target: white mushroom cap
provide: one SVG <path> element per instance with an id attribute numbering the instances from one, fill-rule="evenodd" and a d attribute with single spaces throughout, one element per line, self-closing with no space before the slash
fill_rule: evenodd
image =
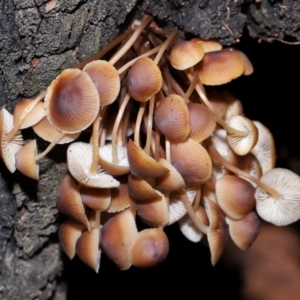
<path id="1" fill-rule="evenodd" d="M 278 226 L 284 226 L 297 221 L 300 217 L 300 177 L 291 171 L 286 169 L 276 168 L 278 169 L 273 169 L 265 173 L 260 179 L 263 182 L 278 191 L 280 195 L 280 199 L 275 199 L 262 189 L 258 187 L 255 192 L 256 204 L 256 210 L 260 217 L 266 221 Z"/>
<path id="2" fill-rule="evenodd" d="M 70 172 L 74 178 L 78 181 L 84 186 L 89 187 L 102 188 L 106 188 L 117 187 L 120 183 L 111 176 L 105 173 L 103 169 L 99 168 L 96 174 L 90 174 L 90 168 L 92 161 L 92 145 L 85 143 L 81 142 L 77 142 L 72 144 L 68 147 L 67 154 L 68 167 Z"/>

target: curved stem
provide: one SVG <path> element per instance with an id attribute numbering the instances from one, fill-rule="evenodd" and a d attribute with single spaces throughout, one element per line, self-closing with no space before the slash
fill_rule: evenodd
<path id="1" fill-rule="evenodd" d="M 198 184 L 196 188 L 196 192 L 195 199 L 193 204 L 193 208 L 195 212 L 198 208 L 200 204 L 201 196 L 201 185 Z"/>
<path id="2" fill-rule="evenodd" d="M 148 116 L 146 141 L 145 151 L 149 156 L 150 154 L 150 149 L 152 137 L 152 131 L 153 121 L 153 117 L 155 102 L 155 96 L 152 96 L 150 99 L 149 108 L 149 112 Z"/>
<path id="3" fill-rule="evenodd" d="M 248 133 L 247 132 L 235 129 L 228 125 L 215 110 L 214 108 L 209 101 L 207 97 L 203 86 L 199 79 L 198 82 L 198 83 L 195 88 L 198 94 L 204 103 L 207 107 L 212 113 L 216 119 L 216 120 L 228 133 L 237 135 L 242 136 L 247 136 Z M 193 75 L 188 72 L 186 72 L 186 74 L 190 81 L 193 81 Z"/>
<path id="4" fill-rule="evenodd" d="M 61 132 L 56 136 L 56 137 L 54 141 L 52 141 L 44 151 L 36 156 L 35 157 L 35 161 L 37 162 L 50 152 L 55 145 L 65 136 L 65 133 Z"/>
<path id="5" fill-rule="evenodd" d="M 170 44 L 175 41 L 176 36 L 178 31 L 174 30 L 164 43 L 163 42 L 162 46 L 156 56 L 154 60 L 154 61 L 157 65 L 160 60 L 165 51 Z"/>
<path id="6" fill-rule="evenodd" d="M 212 142 L 209 147 L 209 153 L 212 158 L 216 160 L 223 165 L 223 166 L 231 171 L 237 175 L 245 178 L 253 182 L 262 189 L 264 190 L 275 199 L 279 200 L 280 196 L 279 192 L 275 189 L 269 186 L 263 182 L 247 173 L 243 171 L 232 165 L 223 158 L 216 149 L 213 145 Z"/>
<path id="7" fill-rule="evenodd" d="M 133 44 L 145 28 L 152 22 L 153 18 L 151 17 L 147 17 L 141 24 L 134 32 L 130 38 L 124 45 L 109 61 L 113 66 L 128 50 Z"/>
<path id="8" fill-rule="evenodd" d="M 180 196 L 180 198 L 182 201 L 189 216 L 194 224 L 202 233 L 207 234 L 208 230 L 208 226 L 205 225 L 201 223 L 199 219 L 198 219 L 194 210 L 187 197 L 185 189 L 181 189 L 179 192 Z"/>
<path id="9" fill-rule="evenodd" d="M 140 128 L 143 117 L 145 110 L 147 102 L 141 102 L 140 105 L 136 121 L 135 125 L 134 134 L 134 141 L 136 145 L 140 147 Z"/>
<path id="10" fill-rule="evenodd" d="M 199 74 L 199 68 L 197 64 L 196 67 L 193 73 L 193 78 L 188 89 L 185 94 L 183 98 L 186 102 L 189 99 L 195 88 L 199 80 L 198 76 Z"/>
<path id="11" fill-rule="evenodd" d="M 115 121 L 112 133 L 112 159 L 113 157 L 112 162 L 114 164 L 118 164 L 117 144 L 117 134 L 120 123 L 127 105 L 130 98 L 130 95 L 127 93 L 124 98 L 120 108 L 119 109 L 118 114 Z"/>
<path id="12" fill-rule="evenodd" d="M 99 116 L 98 115 L 93 123 L 92 142 L 93 155 L 92 156 L 92 161 L 89 172 L 92 174 L 96 174 L 97 172 L 99 161 L 99 133 L 100 121 L 103 119 Z"/>

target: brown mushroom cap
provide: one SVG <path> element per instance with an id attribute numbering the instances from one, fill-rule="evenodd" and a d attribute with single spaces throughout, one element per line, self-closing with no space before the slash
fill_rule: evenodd
<path id="1" fill-rule="evenodd" d="M 100 98 L 100 106 L 106 106 L 110 104 L 115 101 L 119 93 L 120 89 L 120 78 L 118 73 L 115 67 L 110 63 L 104 60 L 98 60 L 90 63 L 86 65 L 83 69 L 84 72 L 88 73 L 92 80 L 99 94 Z"/>
<path id="2" fill-rule="evenodd" d="M 59 130 L 66 133 L 74 133 L 82 131 L 92 124 L 98 114 L 100 106 L 100 102 L 98 93 L 91 79 L 86 72 L 76 69 L 66 69 L 54 80 L 53 80 L 46 93 L 44 106 L 46 111 L 46 114 L 50 122 Z"/>
<path id="3" fill-rule="evenodd" d="M 137 101 L 144 102 L 148 100 L 161 89 L 162 85 L 162 76 L 160 70 L 153 60 L 147 57 L 145 57 L 137 60 L 132 66 L 129 71 L 127 75 L 127 82 L 128 92 L 131 97 Z"/>
<path id="4" fill-rule="evenodd" d="M 254 208 L 255 204 L 254 194 L 255 190 L 251 183 L 242 178 L 236 176 L 230 175 L 225 175 L 217 181 L 216 185 L 216 189 L 217 201 L 220 207 L 224 212 L 228 216 L 232 219 L 238 220 L 243 218 Z"/>
<path id="5" fill-rule="evenodd" d="M 172 66 L 176 69 L 181 70 L 185 70 L 191 67 L 196 65 L 203 57 L 204 55 L 204 51 L 201 44 L 197 42 L 198 41 L 194 39 L 190 41 L 183 41 L 175 45 L 172 49 L 170 53 L 170 61 Z"/>
<path id="6" fill-rule="evenodd" d="M 231 48 L 227 48 L 222 50 L 206 53 L 204 57 L 200 63 L 200 67 L 199 78 L 202 83 L 206 85 L 219 85 L 227 83 L 240 76 L 245 72 L 245 64 L 244 57 L 239 50 Z"/>
<path id="7" fill-rule="evenodd" d="M 151 228 L 149 229 L 145 229 L 137 234 L 129 250 L 130 255 L 132 263 L 134 266 L 142 268 L 147 268 L 155 266 L 159 264 L 164 261 L 168 254 L 169 250 L 169 242 L 167 237 L 165 233 L 161 229 L 155 228 Z"/>
<path id="8" fill-rule="evenodd" d="M 185 141 L 188 137 L 190 132 L 190 128 L 189 111 L 187 106 L 184 100 L 180 95 L 172 94 L 161 100 L 159 105 L 155 111 L 155 116 L 154 120 L 156 125 L 162 134 L 163 134 L 173 142 L 181 142 Z"/>

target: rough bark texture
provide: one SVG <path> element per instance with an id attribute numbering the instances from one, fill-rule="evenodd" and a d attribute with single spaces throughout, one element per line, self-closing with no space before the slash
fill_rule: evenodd
<path id="1" fill-rule="evenodd" d="M 241 8 L 242 0 L 235 1 L 231 0 L 227 1 L 221 0 L 210 1 L 206 0 L 192 0 L 188 1 L 174 0 L 145 0 L 142 7 L 145 11 L 149 12 L 161 20 L 165 20 L 170 19 L 174 24 L 187 33 L 190 33 L 205 39 L 214 38 L 219 40 L 223 44 L 228 45 L 234 43 L 241 35 L 247 17 L 241 13 Z"/>
<path id="2" fill-rule="evenodd" d="M 263 0 L 260 2 L 248 1 L 247 13 L 248 17 L 248 27 L 250 35 L 255 38 L 260 38 L 267 41 L 280 40 L 284 40 L 289 42 L 300 41 L 300 34 L 299 30 L 300 26 L 300 5 L 299 1 L 288 0 L 278 1 Z"/>
<path id="3" fill-rule="evenodd" d="M 45 89 L 56 76 L 64 69 L 71 66 L 96 52 L 104 45 L 118 34 L 118 26 L 124 22 L 126 16 L 136 5 L 137 0 L 122 1 L 90 0 L 4 0 L 0 4 L 0 105 L 12 110 L 14 104 L 22 97 L 33 97 Z M 66 172 L 65 159 L 65 147 L 60 146 L 41 163 L 41 178 L 38 184 L 17 173 L 11 175 L 0 162 L 0 299 L 48 299 L 52 297 L 59 299 L 65 299 L 65 289 L 57 287 L 57 275 L 64 269 L 56 235 L 58 220 L 58 213 L 55 206 L 58 183 Z M 157 17 L 157 20 L 173 23 L 186 32 L 206 38 L 217 38 L 224 44 L 234 43 L 241 35 L 247 17 L 241 12 L 242 1 L 231 0 L 192 0 L 188 1 L 172 0 L 146 0 L 139 2 L 139 8 Z M 260 5 L 248 0 L 243 10 L 248 12 L 248 20 L 252 36 L 265 38 L 277 36 L 283 40 L 286 36 L 298 39 L 299 7 L 296 1 L 263 1 Z M 178 267 L 174 266 L 174 274 Z M 40 148 L 46 148 L 42 143 Z M 123 277 L 128 276 L 122 272 Z"/>
<path id="4" fill-rule="evenodd" d="M 64 69 L 71 66 L 96 52 L 118 34 L 118 25 L 124 22 L 126 16 L 135 5 L 136 1 L 118 1 L 74 0 L 70 1 L 56 0 L 47 1 L 43 0 L 4 0 L 0 4 L 0 105 L 12 110 L 13 104 L 21 97 L 32 97 L 44 90 L 55 77 Z M 66 171 L 65 158 L 65 147 L 59 147 L 48 158 L 43 160 L 40 166 L 40 179 L 38 183 L 27 179 L 17 172 L 11 176 L 1 162 L 0 194 L 0 299 L 48 299 L 56 293 L 55 298 L 64 298 L 65 291 L 58 292 L 56 277 L 63 267 L 60 250 L 56 236 L 58 213 L 56 207 L 57 188 L 59 183 Z M 40 148 L 46 148 L 44 144 Z"/>

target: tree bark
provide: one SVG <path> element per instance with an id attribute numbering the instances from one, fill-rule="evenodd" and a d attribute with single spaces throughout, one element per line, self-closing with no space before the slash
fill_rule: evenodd
<path id="1" fill-rule="evenodd" d="M 242 1 L 206 0 L 143 0 L 137 4 L 137 0 L 122 1 L 88 0 L 5 0 L 0 3 L 0 105 L 12 111 L 15 104 L 21 98 L 32 98 L 47 88 L 51 82 L 63 69 L 71 67 L 96 52 L 119 34 L 119 25 L 124 23 L 127 15 L 135 8 L 135 13 L 130 15 L 131 20 L 143 11 L 156 17 L 157 22 L 167 26 L 176 26 L 186 33 L 204 38 L 215 38 L 227 45 L 234 43 L 241 37 L 246 20 L 251 36 L 264 38 L 277 37 L 283 40 L 286 36 L 299 40 L 298 28 L 299 20 L 299 5 L 294 1 L 271 1 L 263 0 L 261 4 L 248 1 L 242 6 Z M 63 300 L 66 296 L 65 287 L 59 287 L 57 281 L 58 275 L 63 269 L 63 264 L 56 234 L 59 220 L 56 204 L 57 188 L 60 181 L 66 172 L 66 146 L 59 146 L 40 163 L 40 179 L 38 183 L 28 179 L 18 172 L 10 174 L 1 162 L 0 167 L 0 299 L 48 299 L 52 297 Z M 31 135 L 31 131 L 24 131 L 25 137 Z M 38 146 L 45 149 L 45 144 L 40 141 Z M 247 14 L 248 18 L 242 12 L 242 8 Z"/>

